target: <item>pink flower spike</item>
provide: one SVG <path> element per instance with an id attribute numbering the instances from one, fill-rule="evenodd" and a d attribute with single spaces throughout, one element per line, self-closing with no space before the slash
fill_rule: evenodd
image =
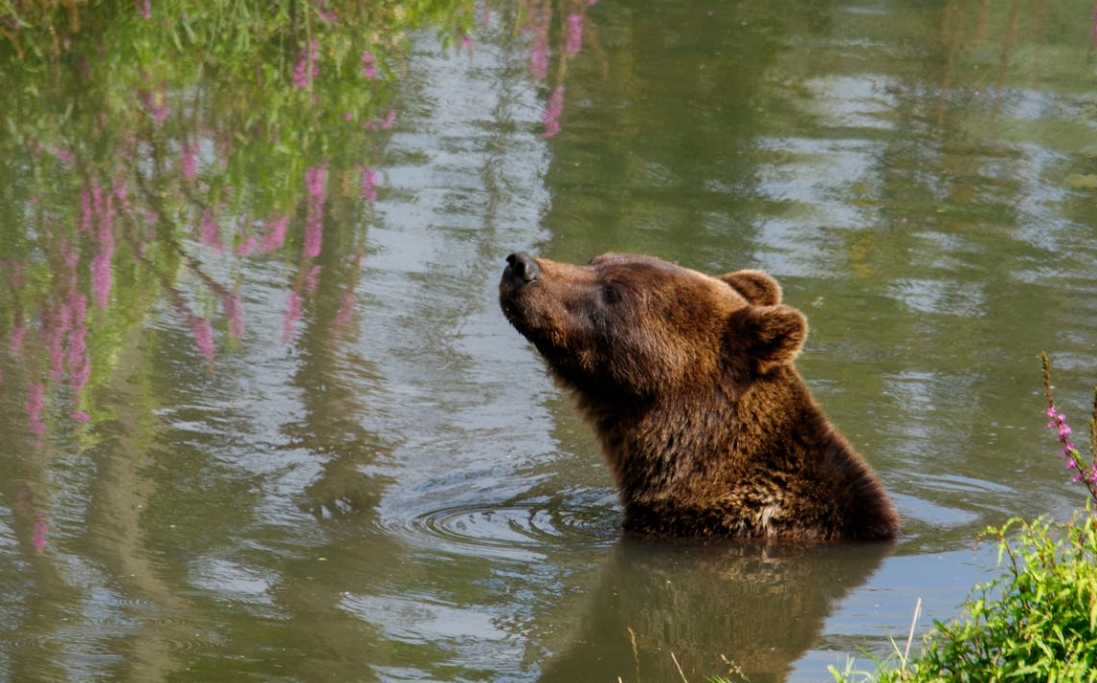
<path id="1" fill-rule="evenodd" d="M 71 413 L 70 417 L 75 421 L 82 424 L 88 423 L 90 420 L 90 416 L 86 411 L 82 410 L 78 410 Z"/>
<path id="2" fill-rule="evenodd" d="M 148 0 L 143 1 L 139 0 L 137 2 L 137 8 L 140 16 L 145 20 L 149 20 L 151 17 L 151 2 Z"/>

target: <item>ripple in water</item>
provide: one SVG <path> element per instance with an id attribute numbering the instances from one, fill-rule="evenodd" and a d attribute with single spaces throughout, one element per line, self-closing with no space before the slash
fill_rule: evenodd
<path id="1" fill-rule="evenodd" d="M 619 512 L 612 507 L 605 505 L 575 506 L 550 506 L 543 503 L 532 502 L 498 506 L 483 504 L 468 504 L 417 513 L 405 521 L 405 526 L 425 544 L 434 545 L 440 544 L 462 546 L 481 550 L 544 550 L 563 547 L 608 547 L 619 535 Z"/>

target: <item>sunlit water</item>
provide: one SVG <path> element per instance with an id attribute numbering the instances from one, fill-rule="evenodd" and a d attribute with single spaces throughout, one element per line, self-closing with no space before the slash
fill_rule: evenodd
<path id="1" fill-rule="evenodd" d="M 37 412 L 30 387 L 50 374 L 15 343 L 18 317 L 5 313 L 0 358 L 0 676 L 5 680 L 440 680 L 702 680 L 715 674 L 758 681 L 818 681 L 861 650 L 885 657 L 906 636 L 918 599 L 924 606 L 917 630 L 954 615 L 973 584 L 994 576 L 994 548 L 975 545 L 979 532 L 1012 516 L 1067 515 L 1083 502 L 1044 426 L 1038 353 L 1051 353 L 1062 405 L 1080 428 L 1097 370 L 1097 118 L 1085 3 L 1034 5 L 1016 21 L 979 3 L 877 5 L 665 2 L 630 6 L 606 1 L 553 7 L 551 69 L 538 71 L 538 31 L 518 31 L 490 11 L 465 44 L 443 48 L 430 30 L 417 34 L 392 105 L 396 125 L 364 157 L 377 170 L 375 199 L 306 196 L 290 228 L 304 235 L 323 200 L 323 241 L 313 253 L 306 235 L 270 257 L 217 248 L 197 224 L 184 250 L 203 266 L 179 268 L 178 295 L 147 300 L 117 256 L 109 311 L 130 306 L 137 319 L 118 325 L 79 406 L 61 389 Z M 649 252 L 711 273 L 756 266 L 775 274 L 812 326 L 800 368 L 830 416 L 880 473 L 905 518 L 905 537 L 894 547 L 793 548 L 730 543 L 650 542 L 622 537 L 616 498 L 590 432 L 545 375 L 539 358 L 497 311 L 496 286 L 506 253 L 520 249 L 577 262 L 607 250 Z M 213 327 L 213 350 L 189 311 L 211 297 L 200 274 L 235 287 L 245 331 L 234 341 L 229 313 Z M 102 241 L 79 261 L 91 328 L 107 315 L 95 303 L 94 257 Z M 2 244 L 8 302 L 17 302 L 11 246 Z M 580 43 L 566 30 L 568 13 L 582 15 Z M 208 140 L 199 162 L 212 165 L 219 151 Z"/>

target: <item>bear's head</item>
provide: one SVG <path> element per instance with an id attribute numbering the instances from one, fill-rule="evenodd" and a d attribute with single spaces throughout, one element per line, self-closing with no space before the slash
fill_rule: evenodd
<path id="1" fill-rule="evenodd" d="M 501 307 L 511 324 L 538 348 L 556 379 L 588 399 L 641 400 L 698 390 L 710 391 L 730 379 L 740 385 L 792 363 L 807 335 L 807 321 L 798 310 L 780 303 L 781 291 L 776 281 L 760 271 L 742 270 L 715 278 L 653 257 L 612 253 L 599 256 L 582 266 L 560 263 L 518 252 L 510 255 L 499 286 Z"/>

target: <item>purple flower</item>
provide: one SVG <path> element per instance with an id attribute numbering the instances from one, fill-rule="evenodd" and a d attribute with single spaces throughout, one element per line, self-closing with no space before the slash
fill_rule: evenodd
<path id="1" fill-rule="evenodd" d="M 567 17 L 567 27 L 565 47 L 565 52 L 569 54 L 575 54 L 580 51 L 582 42 L 583 20 L 583 16 L 578 13 L 570 13 Z"/>

